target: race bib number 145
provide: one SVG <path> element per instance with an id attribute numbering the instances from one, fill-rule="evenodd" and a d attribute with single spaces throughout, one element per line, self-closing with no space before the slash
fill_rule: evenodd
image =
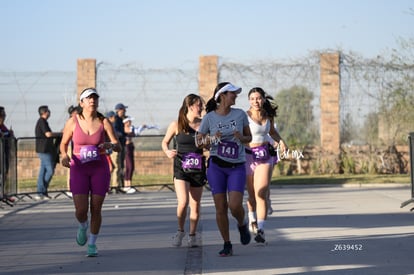
<path id="1" fill-rule="evenodd" d="M 80 150 L 80 160 L 82 163 L 86 163 L 91 161 L 100 160 L 99 153 L 97 146 L 93 145 L 85 145 L 87 146 L 82 146 Z"/>

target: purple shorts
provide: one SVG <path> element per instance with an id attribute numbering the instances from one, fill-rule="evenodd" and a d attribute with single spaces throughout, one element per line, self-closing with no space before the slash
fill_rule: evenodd
<path id="1" fill-rule="evenodd" d="M 253 155 L 251 154 L 246 153 L 246 160 L 245 167 L 247 176 L 248 175 L 253 175 L 255 170 L 258 165 L 263 164 L 269 164 L 272 168 L 275 163 L 275 158 L 277 163 L 277 156 L 275 157 L 270 157 L 269 159 L 261 161 L 259 160 L 255 160 L 253 159 Z"/>
<path id="2" fill-rule="evenodd" d="M 85 163 L 81 163 L 79 159 L 74 155 L 71 160 L 70 175 L 70 190 L 73 195 L 82 194 L 90 194 L 105 196 L 108 191 L 110 182 L 110 171 L 107 159 L 105 155 L 100 155 L 100 159 L 92 161 Z"/>
<path id="3" fill-rule="evenodd" d="M 246 182 L 246 172 L 244 164 L 235 167 L 229 168 L 224 168 L 219 166 L 210 159 L 207 171 L 207 179 L 213 195 L 216 194 L 225 193 L 233 191 L 244 193 Z"/>

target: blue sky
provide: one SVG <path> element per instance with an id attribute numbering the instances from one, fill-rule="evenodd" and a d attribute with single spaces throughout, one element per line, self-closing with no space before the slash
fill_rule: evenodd
<path id="1" fill-rule="evenodd" d="M 9 71 L 76 70 L 76 59 L 81 58 L 91 58 L 117 65 L 134 62 L 148 68 L 181 67 L 187 64 L 196 65 L 200 55 L 218 55 L 234 61 L 244 61 L 272 59 L 286 59 L 304 56 L 314 50 L 337 49 L 356 52 L 366 57 L 373 57 L 397 46 L 397 38 L 414 37 L 414 0 L 349 0 L 345 1 L 325 0 L 259 0 L 255 1 L 239 0 L 99 0 L 69 0 L 65 1 L 49 0 L 1 0 L 0 5 L 0 31 L 1 35 L 0 54 L 0 70 Z"/>

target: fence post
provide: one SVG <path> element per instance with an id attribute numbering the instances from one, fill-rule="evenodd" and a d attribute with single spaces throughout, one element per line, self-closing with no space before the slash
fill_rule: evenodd
<path id="1" fill-rule="evenodd" d="M 199 94 L 203 99 L 206 103 L 212 96 L 215 88 L 218 83 L 218 56 L 199 56 Z"/>
<path id="2" fill-rule="evenodd" d="M 401 208 L 409 204 L 414 202 L 414 173 L 413 169 L 414 165 L 414 132 L 410 132 L 408 137 L 409 141 L 410 162 L 411 188 L 411 198 L 401 204 Z M 413 211 L 414 209 L 413 207 L 410 211 Z"/>

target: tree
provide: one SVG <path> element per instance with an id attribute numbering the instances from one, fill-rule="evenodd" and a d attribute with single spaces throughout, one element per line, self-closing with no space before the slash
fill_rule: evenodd
<path id="1" fill-rule="evenodd" d="M 359 132 L 358 126 L 354 122 L 350 113 L 347 113 L 344 119 L 342 120 L 340 128 L 341 131 L 340 136 L 341 143 L 351 143 L 359 140 L 358 132 Z"/>
<path id="2" fill-rule="evenodd" d="M 414 130 L 412 119 L 414 115 L 414 91 L 407 86 L 410 82 L 412 86 L 412 80 L 401 84 L 396 83 L 399 87 L 389 93 L 381 104 L 380 109 L 380 129 L 386 133 L 382 136 L 389 137 L 385 140 L 382 141 L 388 145 L 406 144 L 408 133 Z"/>
<path id="3" fill-rule="evenodd" d="M 314 97 L 313 93 L 306 88 L 301 86 L 294 86 L 290 88 L 283 90 L 276 94 L 275 100 L 278 105 L 277 116 L 275 120 L 281 135 L 286 140 L 289 145 L 296 145 L 318 144 L 318 138 L 319 128 L 314 121 L 312 101 Z"/>
<path id="4" fill-rule="evenodd" d="M 378 127 L 379 123 L 379 114 L 375 112 L 372 112 L 367 115 L 363 126 L 361 130 L 361 135 L 362 139 L 366 141 L 366 143 L 373 145 L 379 144 L 378 143 L 378 139 L 379 131 Z"/>

